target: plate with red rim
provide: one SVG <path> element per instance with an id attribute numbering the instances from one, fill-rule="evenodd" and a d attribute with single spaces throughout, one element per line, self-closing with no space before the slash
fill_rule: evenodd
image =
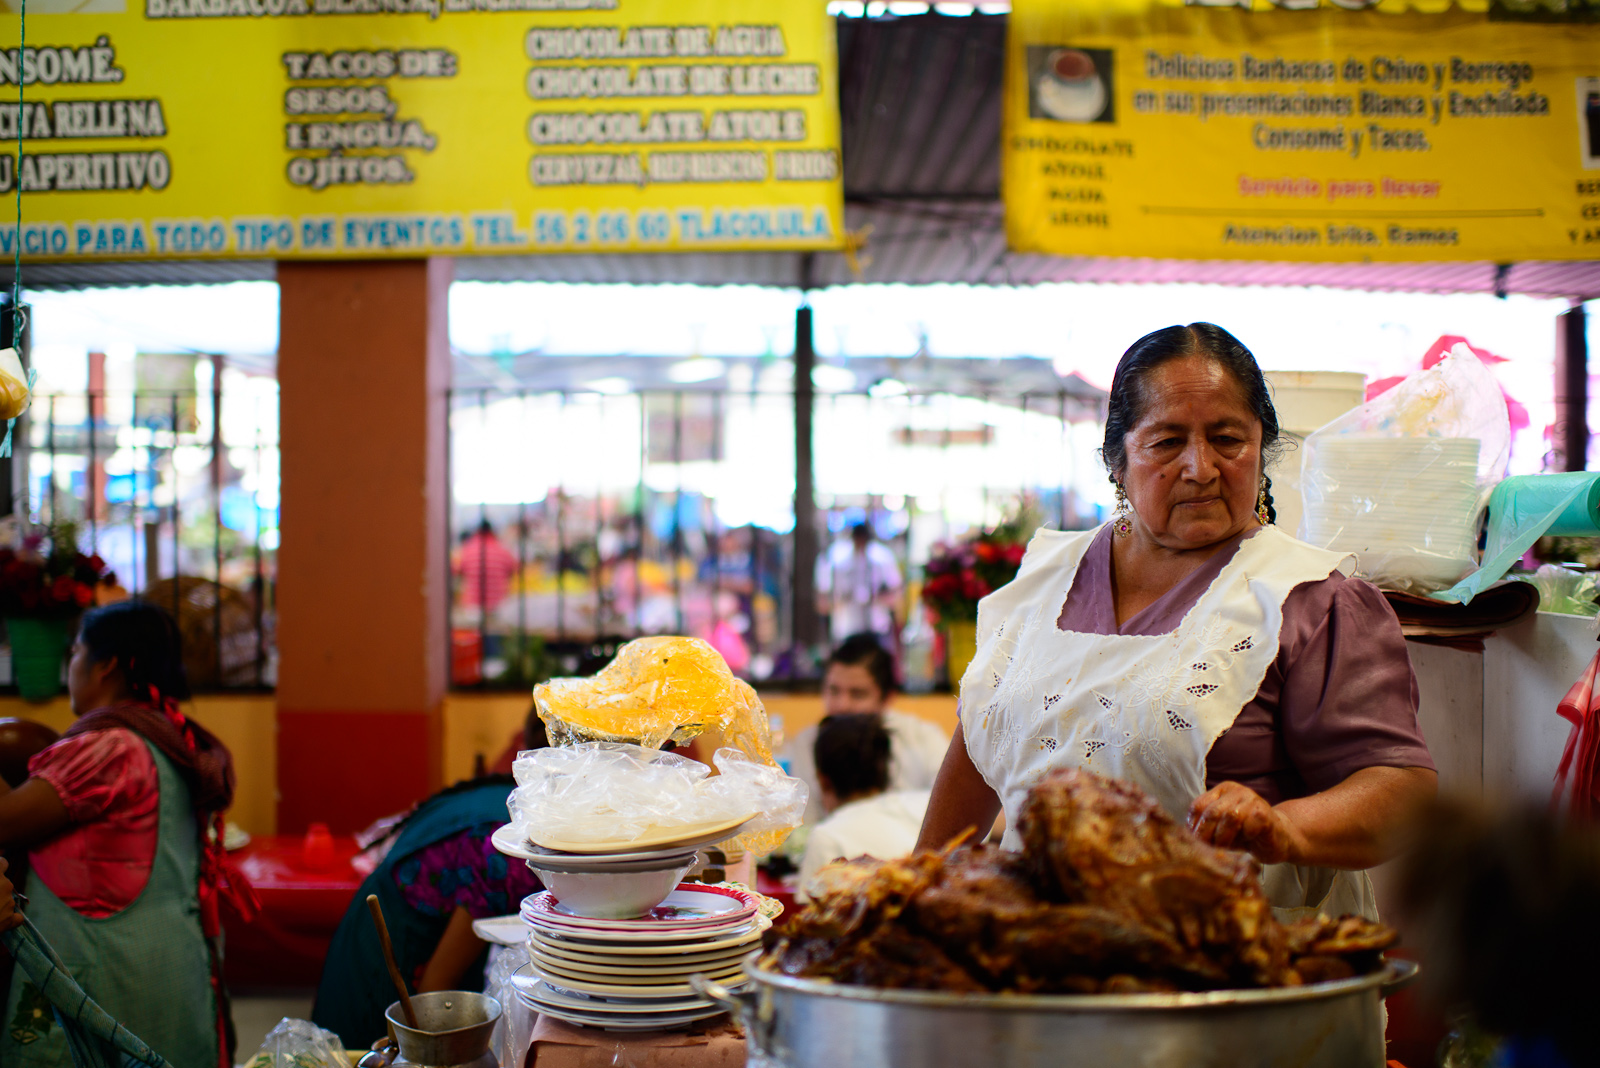
<path id="1" fill-rule="evenodd" d="M 622 1033 L 631 1033 L 673 1030 L 686 1027 L 695 1022 L 721 1015 L 725 1010 L 717 1005 L 690 1013 L 634 1019 L 630 1018 L 605 1019 L 588 1016 L 580 1012 L 554 1008 L 525 1001 L 522 1003 L 536 1013 L 587 1028 Z"/>
<path id="2" fill-rule="evenodd" d="M 565 932 L 555 932 L 535 925 L 530 934 L 545 945 L 596 954 L 615 954 L 629 956 L 658 956 L 708 952 L 757 943 L 772 923 L 759 915 L 730 932 L 719 933 L 713 941 L 697 937 L 665 939 L 629 933 L 586 932 L 594 937 L 578 937 Z"/>
<path id="3" fill-rule="evenodd" d="M 695 1022 L 721 1015 L 725 1010 L 718 1005 L 690 1012 L 670 1015 L 656 1015 L 639 1018 L 623 1017 L 607 1018 L 588 1015 L 579 1011 L 571 1011 L 529 1001 L 519 994 L 519 1000 L 533 1012 L 583 1027 L 621 1033 L 631 1033 L 670 1030 L 686 1027 Z"/>
<path id="4" fill-rule="evenodd" d="M 663 901 L 641 917 L 629 919 L 609 919 L 577 915 L 564 908 L 550 891 L 541 891 L 523 900 L 521 913 L 524 919 L 539 919 L 553 925 L 591 930 L 620 931 L 655 931 L 725 925 L 748 917 L 758 912 L 758 899 L 754 894 L 731 887 L 681 882 Z"/>
<path id="5" fill-rule="evenodd" d="M 689 975 L 704 974 L 714 981 L 725 984 L 744 982 L 742 967 L 720 972 L 691 971 L 656 982 L 642 982 L 632 978 L 626 979 L 567 972 L 535 960 L 534 967 L 550 985 L 560 990 L 603 995 L 650 997 L 688 996 L 695 993 L 688 981 Z"/>
<path id="6" fill-rule="evenodd" d="M 541 945 L 529 948 L 530 958 L 536 963 L 580 974 L 637 977 L 646 981 L 654 977 L 688 974 L 698 971 L 715 973 L 739 967 L 748 950 L 740 947 L 713 955 L 708 961 L 676 960 L 668 964 L 655 964 L 653 958 L 642 958 L 649 963 L 641 965 L 637 963 L 641 958 L 619 958 L 611 961 L 588 958 L 573 958 L 547 952 Z"/>
<path id="7" fill-rule="evenodd" d="M 537 1012 L 584 1026 L 620 1031 L 642 1031 L 669 1028 L 719 1015 L 724 1011 L 722 1007 L 701 999 L 665 999 L 658 1001 L 632 999 L 618 1000 L 563 994 L 548 986 L 535 970 L 525 966 L 511 976 L 518 1002 Z"/>
<path id="8" fill-rule="evenodd" d="M 756 922 L 765 918 L 758 916 L 741 918 L 731 924 L 655 931 L 615 931 L 567 927 L 551 924 L 541 918 L 523 918 L 530 930 L 567 943 L 598 948 L 615 944 L 640 946 L 649 945 L 671 946 L 683 952 L 698 951 L 697 947 L 731 938 L 752 936 L 762 927 Z"/>
<path id="9" fill-rule="evenodd" d="M 725 957 L 705 962 L 677 962 L 667 965 L 639 969 L 623 965 L 566 958 L 530 949 L 530 959 L 536 967 L 545 967 L 591 981 L 609 981 L 609 977 L 636 985 L 641 984 L 682 982 L 686 976 L 699 972 L 718 975 L 742 968 L 744 954 L 737 951 Z"/>
<path id="10" fill-rule="evenodd" d="M 742 956 L 760 944 L 762 929 L 731 940 L 726 945 L 714 944 L 709 948 L 675 945 L 637 947 L 575 944 L 542 937 L 540 932 L 535 932 L 529 939 L 530 952 L 537 951 L 559 958 L 608 965 L 633 965 L 651 967 L 677 963 L 690 964 L 708 964 L 728 956 Z"/>
<path id="11" fill-rule="evenodd" d="M 592 994 L 579 991 L 557 991 L 548 979 L 536 970 L 520 969 L 511 976 L 511 983 L 520 996 L 539 1003 L 552 1003 L 560 1007 L 591 1012 L 633 1014 L 637 1013 L 678 1012 L 703 1007 L 712 1003 L 694 992 L 685 996 L 651 997 L 647 996 L 619 996 Z"/>

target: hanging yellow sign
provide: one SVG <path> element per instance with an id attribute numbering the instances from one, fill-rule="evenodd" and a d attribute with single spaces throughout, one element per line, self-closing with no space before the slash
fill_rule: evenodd
<path id="1" fill-rule="evenodd" d="M 1506 21 L 1482 11 L 1408 12 L 1404 0 L 1385 0 L 1381 8 L 1353 12 L 1354 2 L 1184 6 L 1133 0 L 1014 0 L 1006 75 L 1002 183 L 1009 243 L 1016 250 L 1068 255 L 1305 260 L 1468 260 L 1589 259 L 1600 257 L 1600 24 Z"/>
<path id="2" fill-rule="evenodd" d="M 843 219 L 834 27 L 819 0 L 125 0 L 39 0 L 29 0 L 23 49 L 14 12 L 0 28 L 0 152 L 0 259 L 14 255 L 15 192 L 20 184 L 24 259 L 43 260 L 220 257 L 276 258 L 508 253 L 833 248 L 840 245 Z"/>

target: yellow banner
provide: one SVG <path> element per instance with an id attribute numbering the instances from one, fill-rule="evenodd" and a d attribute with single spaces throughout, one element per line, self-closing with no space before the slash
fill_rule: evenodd
<path id="1" fill-rule="evenodd" d="M 0 259 L 14 254 L 15 190 L 20 182 L 23 257 L 35 260 L 225 257 L 280 258 L 601 251 L 808 249 L 839 247 L 843 222 L 834 26 L 818 0 L 126 0 L 29 0 L 23 50 L 15 11 L 5 15 L 0 43 L 0 153 Z"/>
<path id="2" fill-rule="evenodd" d="M 1014 0 L 1006 73 L 1002 185 L 1009 243 L 1013 249 L 1067 255 L 1349 261 L 1600 259 L 1600 24 L 1500 21 L 1455 7 L 1438 13 L 1365 11 L 1299 4 L 1222 7 L 1160 5 L 1132 0 Z"/>

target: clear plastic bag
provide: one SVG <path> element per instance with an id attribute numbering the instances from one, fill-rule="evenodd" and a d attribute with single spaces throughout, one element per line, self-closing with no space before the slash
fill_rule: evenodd
<path id="1" fill-rule="evenodd" d="M 757 762 L 732 747 L 717 750 L 713 759 L 720 774 L 713 777 L 707 765 L 678 755 L 623 743 L 590 742 L 568 747 L 523 752 L 514 763 L 517 786 L 507 802 L 517 834 L 535 839 L 581 842 L 630 842 L 661 832 L 758 813 L 738 839 L 746 850 L 760 854 L 769 853 L 802 818 L 809 790 L 804 782 L 786 775 L 778 767 Z"/>
<path id="2" fill-rule="evenodd" d="M 1596 595 L 1600 592 L 1593 574 L 1551 564 L 1541 565 L 1533 575 L 1519 575 L 1515 577 L 1533 584 L 1539 592 L 1539 610 L 1543 612 L 1592 617 L 1600 614 L 1600 606 L 1596 602 Z"/>
<path id="3" fill-rule="evenodd" d="M 259 1051 L 247 1063 L 246 1068 L 348 1068 L 350 1062 L 339 1036 L 308 1021 L 285 1017 L 265 1037 Z"/>
<path id="4" fill-rule="evenodd" d="M 520 1002 L 510 978 L 517 970 L 530 964 L 530 956 L 526 943 L 511 946 L 491 945 L 485 972 L 485 993 L 499 1001 L 503 1010 L 491 1034 L 490 1048 L 500 1065 L 514 1068 L 524 1063 L 537 1015 Z"/>
<path id="5" fill-rule="evenodd" d="M 1459 345 L 1434 367 L 1412 374 L 1394 388 L 1310 434 L 1302 447 L 1302 489 L 1306 506 L 1300 536 L 1313 545 L 1357 555 L 1357 574 L 1385 588 L 1421 595 L 1451 586 L 1476 566 L 1478 533 L 1488 492 L 1504 474 L 1509 453 L 1510 425 L 1504 397 L 1493 375 L 1465 345 Z"/>

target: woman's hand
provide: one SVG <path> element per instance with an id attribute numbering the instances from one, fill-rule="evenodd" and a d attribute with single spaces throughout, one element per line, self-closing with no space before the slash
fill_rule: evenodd
<path id="1" fill-rule="evenodd" d="M 1236 782 L 1224 782 L 1196 799 L 1189 809 L 1188 827 L 1203 841 L 1220 848 L 1248 851 L 1264 863 L 1277 863 L 1290 860 L 1303 853 L 1303 843 L 1294 824 L 1256 792 Z"/>
<path id="2" fill-rule="evenodd" d="M 22 914 L 16 911 L 16 902 L 14 896 L 14 887 L 5 874 L 8 869 L 8 861 L 0 857 L 0 932 L 19 926 L 23 921 Z"/>
<path id="3" fill-rule="evenodd" d="M 1437 791 L 1437 775 L 1432 769 L 1376 766 L 1361 769 L 1330 789 L 1273 806 L 1249 788 L 1227 781 L 1197 798 L 1190 808 L 1188 826 L 1204 841 L 1219 847 L 1248 851 L 1265 863 L 1283 862 L 1355 870 L 1371 868 L 1399 853 L 1414 815 Z"/>

